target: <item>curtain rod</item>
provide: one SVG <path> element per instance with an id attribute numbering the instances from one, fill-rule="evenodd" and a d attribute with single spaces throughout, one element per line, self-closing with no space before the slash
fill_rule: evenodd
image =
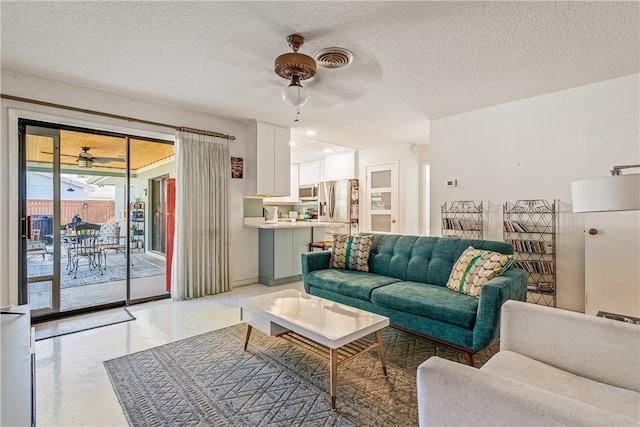
<path id="1" fill-rule="evenodd" d="M 89 114 L 128 121 L 157 126 L 172 128 L 176 130 L 185 131 L 223 138 L 227 139 L 232 141 L 236 139 L 235 136 L 211 131 L 201 130 L 151 121 L 124 116 L 92 110 L 75 107 L 20 97 L 4 94 L 0 94 L 0 98 L 39 105 L 44 106 L 62 109 Z"/>

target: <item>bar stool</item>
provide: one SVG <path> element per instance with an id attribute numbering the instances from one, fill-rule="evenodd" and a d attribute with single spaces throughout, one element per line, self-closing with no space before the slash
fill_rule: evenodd
<path id="1" fill-rule="evenodd" d="M 323 250 L 327 250 L 332 248 L 332 241 L 327 241 L 311 242 L 309 245 L 309 251 L 312 252 L 314 248 L 320 248 Z"/>

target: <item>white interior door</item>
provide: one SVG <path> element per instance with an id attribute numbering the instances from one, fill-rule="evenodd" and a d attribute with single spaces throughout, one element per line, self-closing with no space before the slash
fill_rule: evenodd
<path id="1" fill-rule="evenodd" d="M 590 315 L 602 311 L 640 317 L 640 211 L 635 211 L 619 212 L 591 213 L 585 214 L 585 312 Z M 591 121 L 586 126 L 586 170 L 589 177 L 605 176 L 614 165 L 639 164 L 640 159 L 638 111 Z M 622 173 L 639 173 L 638 169 L 630 169 Z"/>
<path id="2" fill-rule="evenodd" d="M 371 166 L 367 166 L 367 202 L 368 224 L 369 231 L 379 233 L 398 233 L 398 180 L 397 163 L 390 163 L 381 165 Z"/>

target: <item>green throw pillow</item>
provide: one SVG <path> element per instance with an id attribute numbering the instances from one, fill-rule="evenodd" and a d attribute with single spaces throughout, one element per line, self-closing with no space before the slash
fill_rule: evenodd
<path id="1" fill-rule="evenodd" d="M 331 257 L 329 267 L 334 268 L 350 269 L 369 272 L 368 261 L 372 243 L 372 236 L 335 235 L 333 241 Z"/>
<path id="2" fill-rule="evenodd" d="M 490 251 L 476 249 L 470 246 L 461 255 L 452 269 L 449 279 L 446 285 L 450 289 L 476 297 L 480 296 L 481 287 L 493 278 L 498 276 L 506 271 L 511 265 L 513 261 L 513 255 L 507 255 Z"/>

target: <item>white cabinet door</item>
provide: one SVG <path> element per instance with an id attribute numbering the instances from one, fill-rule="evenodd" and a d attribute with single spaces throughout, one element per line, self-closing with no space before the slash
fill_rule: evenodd
<path id="1" fill-rule="evenodd" d="M 299 164 L 299 185 L 303 185 L 318 184 L 321 180 L 320 174 L 321 164 L 320 159 L 315 161 L 304 162 Z"/>
<path id="2" fill-rule="evenodd" d="M 246 182 L 245 189 L 245 195 L 288 196 L 290 192 L 290 148 L 289 144 L 290 130 L 263 123 L 254 122 L 247 125 L 245 158 L 246 156 L 245 169 Z"/>
<path id="3" fill-rule="evenodd" d="M 333 155 L 324 156 L 324 181 L 346 179 L 353 179 L 356 177 L 354 159 L 355 157 L 353 152 L 346 153 L 342 153 Z"/>
<path id="4" fill-rule="evenodd" d="M 285 128 L 278 127 L 274 127 L 274 183 L 274 194 L 285 196 L 290 195 L 290 130 Z"/>
<path id="5" fill-rule="evenodd" d="M 289 201 L 299 201 L 299 164 L 290 164 L 290 188 Z"/>
<path id="6" fill-rule="evenodd" d="M 256 150 L 258 178 L 256 184 L 256 190 L 257 194 L 276 194 L 274 184 L 275 165 L 274 161 L 275 157 L 274 134 L 274 126 L 261 123 L 257 123 L 257 141 Z"/>

